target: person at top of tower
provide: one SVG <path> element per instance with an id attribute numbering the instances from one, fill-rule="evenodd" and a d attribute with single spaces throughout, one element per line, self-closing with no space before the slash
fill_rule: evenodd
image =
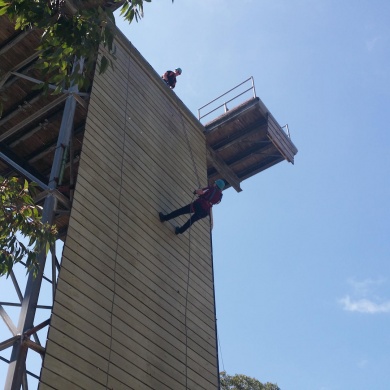
<path id="1" fill-rule="evenodd" d="M 225 181 L 221 179 L 217 179 L 213 185 L 204 188 L 196 189 L 193 193 L 199 197 L 193 202 L 166 215 L 161 212 L 159 214 L 160 221 L 164 222 L 184 214 L 192 214 L 187 222 L 181 227 L 175 227 L 175 234 L 182 234 L 195 222 L 210 215 L 213 205 L 220 203 L 223 195 L 222 192 L 225 186 Z"/>
<path id="2" fill-rule="evenodd" d="M 173 71 L 168 70 L 161 76 L 165 83 L 172 89 L 174 89 L 176 84 L 176 77 L 182 74 L 182 70 L 181 68 L 177 68 Z"/>

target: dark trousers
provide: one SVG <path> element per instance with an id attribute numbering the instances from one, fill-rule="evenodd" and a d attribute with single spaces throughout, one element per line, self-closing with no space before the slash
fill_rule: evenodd
<path id="1" fill-rule="evenodd" d="M 180 233 L 182 233 L 186 231 L 192 224 L 200 219 L 205 218 L 208 214 L 208 212 L 203 210 L 197 203 L 193 203 L 185 206 L 170 213 L 165 216 L 164 220 L 169 220 L 177 217 L 184 214 L 192 214 L 188 221 L 181 227 L 179 229 Z"/>

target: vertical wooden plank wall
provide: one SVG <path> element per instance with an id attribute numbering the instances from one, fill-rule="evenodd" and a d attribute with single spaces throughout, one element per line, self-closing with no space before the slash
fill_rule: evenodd
<path id="1" fill-rule="evenodd" d="M 206 160 L 204 134 L 197 120 L 162 82 L 157 74 L 128 41 L 120 35 L 117 44 L 117 58 L 114 69 L 95 77 L 90 103 L 68 235 L 66 240 L 41 377 L 40 389 L 178 389 L 218 389 L 213 282 L 208 219 L 202 220 L 183 235 L 174 236 L 174 225 L 184 223 L 187 218 L 161 224 L 158 218 L 158 211 L 169 212 L 192 201 L 192 190 L 198 186 L 195 165 L 202 185 L 206 185 Z M 184 74 L 178 83 L 185 82 Z"/>

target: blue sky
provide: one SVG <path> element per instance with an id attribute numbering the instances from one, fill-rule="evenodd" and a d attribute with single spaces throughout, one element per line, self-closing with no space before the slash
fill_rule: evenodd
<path id="1" fill-rule="evenodd" d="M 212 0 L 206 1 L 184 0 L 155 0 L 145 6 L 145 17 L 140 23 L 128 26 L 118 20 L 121 29 L 159 74 L 178 66 L 182 68 L 175 92 L 195 115 L 199 107 L 251 76 L 255 78 L 256 92 L 281 125 L 288 123 L 293 141 L 299 150 L 293 165 L 283 162 L 244 182 L 239 195 L 232 188 L 225 192 L 223 202 L 214 209 L 214 255 L 218 328 L 221 347 L 220 364 L 229 374 L 240 373 L 278 384 L 282 390 L 388 390 L 390 386 L 390 239 L 389 132 L 390 88 L 390 5 L 389 1 L 281 0 Z"/>
<path id="2" fill-rule="evenodd" d="M 221 368 L 230 374 L 241 373 L 278 384 L 282 390 L 388 390 L 390 386 L 390 239 L 390 183 L 389 131 L 390 91 L 390 2 L 378 0 L 343 1 L 327 0 L 243 0 L 239 1 L 225 0 L 155 0 L 145 5 L 145 19 L 129 27 L 117 17 L 117 24 L 158 73 L 180 66 L 183 70 L 174 91 L 195 115 L 198 108 L 249 77 L 254 77 L 258 95 L 281 125 L 288 123 L 293 141 L 299 150 L 293 165 L 283 162 L 242 183 L 243 192 L 237 194 L 232 188 L 225 192 L 223 202 L 214 209 L 214 228 L 213 232 L 216 296 Z"/>

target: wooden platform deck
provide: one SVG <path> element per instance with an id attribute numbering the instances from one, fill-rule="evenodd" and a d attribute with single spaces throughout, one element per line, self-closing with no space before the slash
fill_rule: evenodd
<path id="1" fill-rule="evenodd" d="M 210 182 L 221 178 L 227 181 L 229 186 L 235 187 L 236 191 L 241 191 L 240 183 L 244 180 L 284 160 L 294 164 L 294 157 L 298 150 L 285 132 L 260 99 L 255 97 L 232 109 L 205 125 L 205 132 L 207 143 L 207 173 Z"/>

